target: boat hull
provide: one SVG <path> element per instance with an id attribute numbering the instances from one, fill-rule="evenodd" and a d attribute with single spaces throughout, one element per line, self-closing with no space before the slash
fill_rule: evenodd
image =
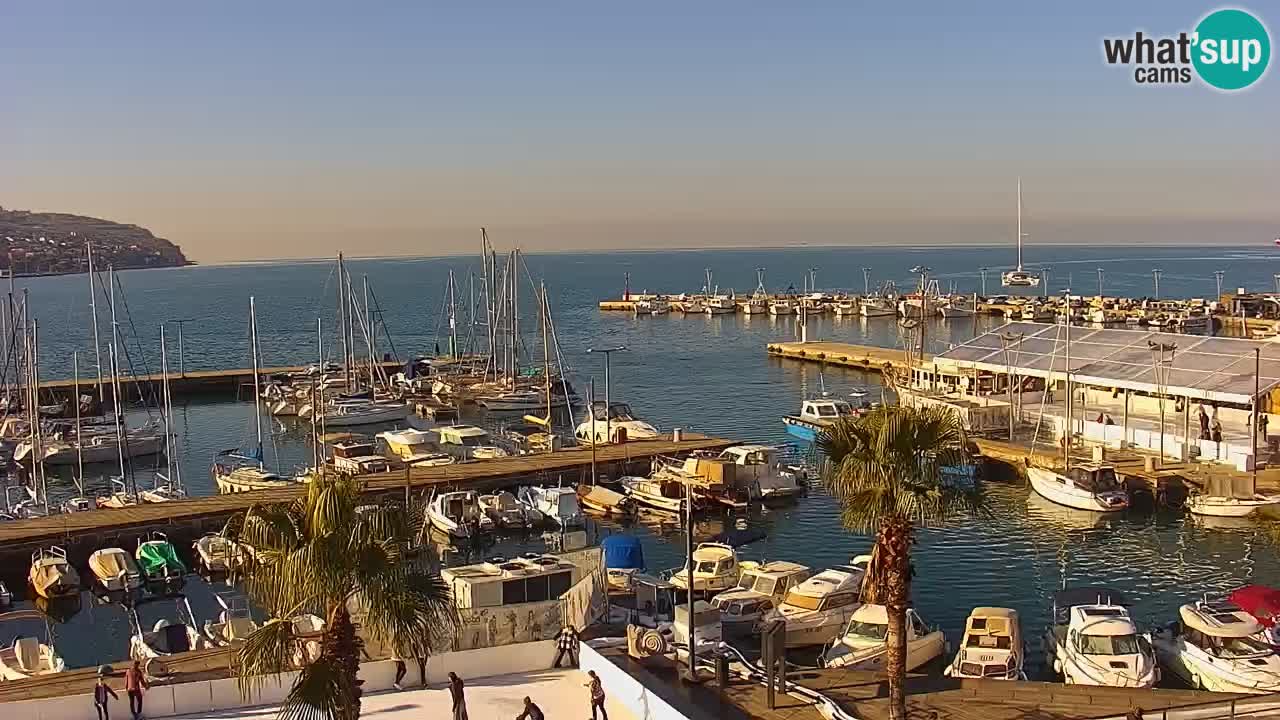
<path id="1" fill-rule="evenodd" d="M 1098 512 L 1118 512 L 1127 509 L 1128 505 L 1127 501 L 1121 504 L 1107 502 L 1103 494 L 1085 494 L 1081 491 L 1073 492 L 1064 488 L 1062 483 L 1056 479 L 1056 473 L 1042 468 L 1030 467 L 1028 471 L 1028 477 L 1033 490 L 1049 501 L 1070 508 Z"/>
<path id="2" fill-rule="evenodd" d="M 1267 496 L 1250 499 L 1241 499 L 1218 497 L 1195 496 L 1187 502 L 1188 511 L 1195 515 L 1211 517 L 1243 518 L 1251 515 L 1258 511 L 1270 508 L 1280 508 L 1280 496 Z"/>
<path id="3" fill-rule="evenodd" d="M 406 420 L 411 410 L 406 404 L 402 406 L 384 408 L 371 411 L 354 412 L 349 414 L 334 414 L 324 416 L 323 423 L 327 428 L 348 427 L 396 422 Z"/>

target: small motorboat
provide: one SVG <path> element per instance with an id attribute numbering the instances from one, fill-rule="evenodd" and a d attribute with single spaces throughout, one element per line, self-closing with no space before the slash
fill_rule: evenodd
<path id="1" fill-rule="evenodd" d="M 1266 694 L 1280 691 L 1280 658 L 1276 647 L 1261 639 L 1262 625 L 1235 604 L 1199 601 L 1181 606 L 1178 620 L 1152 632 L 1152 643 L 1161 663 L 1193 688 L 1219 692 L 1254 694 Z"/>
<path id="2" fill-rule="evenodd" d="M 328 428 L 349 427 L 375 424 L 403 422 L 413 410 L 407 403 L 396 401 L 354 401 L 335 403 L 323 411 L 318 421 Z"/>
<path id="3" fill-rule="evenodd" d="M 766 613 L 756 628 L 776 619 L 786 622 L 785 644 L 787 648 L 828 645 L 836 640 L 847 626 L 854 610 L 858 607 L 862 583 L 871 556 L 864 555 L 855 557 L 852 564 L 831 568 L 818 573 L 792 588 L 773 611 Z"/>
<path id="4" fill-rule="evenodd" d="M 579 445 L 587 446 L 612 444 L 638 440 L 649 440 L 658 438 L 661 434 L 654 426 L 638 418 L 628 404 L 619 402 L 608 403 L 596 400 L 589 408 L 586 417 L 575 429 L 575 437 Z"/>
<path id="5" fill-rule="evenodd" d="M 380 432 L 375 437 L 382 442 L 387 452 L 405 461 L 422 454 L 432 452 L 436 445 L 436 434 L 429 431 L 411 428 L 401 430 Z"/>
<path id="6" fill-rule="evenodd" d="M 160 582 L 167 583 L 182 579 L 186 573 L 186 567 L 178 557 L 175 549 L 164 533 L 152 532 L 145 541 L 140 539 L 135 555 L 139 567 L 145 580 L 149 582 Z"/>
<path id="7" fill-rule="evenodd" d="M 576 489 L 563 487 L 549 488 L 534 486 L 521 486 L 517 492 L 517 498 L 521 503 L 538 511 L 549 521 L 562 528 L 582 527 L 586 522 L 578 502 Z"/>
<path id="8" fill-rule="evenodd" d="M 823 655 L 823 664 L 830 669 L 836 667 L 856 670 L 882 671 L 887 661 L 888 612 L 885 606 L 876 604 L 863 604 L 854 611 L 843 635 L 832 644 Z M 911 672 L 941 656 L 945 651 L 945 639 L 942 630 L 928 627 L 915 610 L 909 607 L 906 611 L 906 671 Z"/>
<path id="9" fill-rule="evenodd" d="M 495 522 L 481 510 L 477 493 L 471 490 L 447 492 L 436 495 L 428 505 L 426 513 L 432 526 L 454 538 L 467 539 L 481 532 L 493 531 Z"/>
<path id="10" fill-rule="evenodd" d="M 518 502 L 514 494 L 508 491 L 501 491 L 496 493 L 479 495 L 479 504 L 481 509 L 489 518 L 495 526 L 505 529 L 526 529 L 537 524 L 541 521 L 541 513 Z"/>
<path id="11" fill-rule="evenodd" d="M 577 488 L 578 500 L 580 505 L 584 510 L 610 517 L 625 517 L 635 514 L 635 503 L 631 498 L 624 494 L 600 485 L 594 485 L 580 484 Z"/>
<path id="12" fill-rule="evenodd" d="M 152 488 L 140 491 L 140 499 L 145 503 L 159 503 L 187 499 L 187 494 L 185 490 L 162 473 L 156 472 Z"/>
<path id="13" fill-rule="evenodd" d="M 1129 494 L 1118 479 L 1113 466 L 1093 463 L 1085 463 L 1073 466 L 1065 472 L 1037 467 L 1027 467 L 1027 473 L 1033 490 L 1052 502 L 1071 508 L 1099 512 L 1116 512 L 1128 509 L 1130 502 Z"/>
<path id="14" fill-rule="evenodd" d="M 43 643 L 36 637 L 17 635 L 9 646 L 0 648 L 0 680 L 18 680 L 59 673 L 65 671 L 65 664 L 53 645 L 51 635 L 48 630 L 47 618 L 38 611 L 28 610 L 19 610 L 0 615 L 0 623 L 10 622 L 31 621 L 31 625 L 39 624 L 44 625 L 46 639 Z"/>
<path id="15" fill-rule="evenodd" d="M 215 462 L 212 473 L 216 481 L 219 493 L 226 494 L 286 487 L 294 483 L 258 465 L 244 464 L 233 466 Z"/>
<path id="16" fill-rule="evenodd" d="M 98 586 L 107 592 L 123 592 L 139 588 L 142 584 L 142 577 L 136 564 L 128 552 L 120 548 L 106 548 L 95 551 L 90 555 L 88 563 Z"/>
<path id="17" fill-rule="evenodd" d="M 859 412 L 851 403 L 824 392 L 818 397 L 803 400 L 800 412 L 796 415 L 785 415 L 783 420 L 789 435 L 813 443 L 822 432 L 839 420 L 853 417 Z"/>
<path id="18" fill-rule="evenodd" d="M 633 578 L 645 570 L 645 563 L 643 549 L 639 539 L 634 536 L 623 534 L 616 534 L 605 537 L 600 544 L 604 556 L 609 593 L 629 594 L 634 592 Z"/>
<path id="19" fill-rule="evenodd" d="M 673 480 L 653 479 L 629 476 L 625 476 L 619 479 L 619 484 L 627 495 L 639 506 L 650 508 L 672 513 L 681 513 L 684 507 L 684 502 L 687 492 L 685 483 Z"/>
<path id="20" fill-rule="evenodd" d="M 1241 498 L 1208 495 L 1204 494 L 1194 494 L 1187 501 L 1187 508 L 1190 513 L 1200 516 L 1215 517 L 1247 517 L 1257 512 L 1280 507 L 1280 495 L 1269 495 L 1255 494 L 1251 497 Z"/>
<path id="21" fill-rule="evenodd" d="M 130 658 L 144 663 L 149 659 L 166 656 L 210 647 L 210 643 L 200 630 L 185 594 L 173 596 L 161 596 L 143 599 L 136 602 L 130 612 L 133 630 L 130 642 Z M 169 611 L 156 620 L 149 630 L 145 630 L 140 612 L 152 608 Z M 164 607 L 171 602 L 172 607 Z"/>
<path id="22" fill-rule="evenodd" d="M 695 593 L 715 594 L 733 587 L 738 583 L 740 572 L 736 550 L 730 545 L 718 543 L 700 543 L 694 550 L 691 557 L 692 579 L 688 565 L 672 573 L 670 581 L 677 589 L 691 591 Z"/>
<path id="23" fill-rule="evenodd" d="M 80 588 L 80 580 L 78 574 L 68 561 L 65 549 L 59 546 L 52 546 L 48 548 L 40 548 L 32 554 L 32 563 L 29 573 L 29 580 L 32 587 L 39 596 L 49 599 L 78 595 Z"/>
<path id="24" fill-rule="evenodd" d="M 1019 680 L 1026 677 L 1023 667 L 1025 656 L 1018 615 L 1015 610 L 995 607 L 977 607 L 969 614 L 959 649 L 951 664 L 944 671 L 945 676 L 963 678 Z"/>
<path id="25" fill-rule="evenodd" d="M 1048 662 L 1056 673 L 1061 674 L 1065 684 L 1150 688 L 1160 679 L 1159 668 L 1150 637 L 1140 633 L 1127 608 L 1127 601 L 1120 593 L 1106 588 L 1065 588 L 1054 594 L 1053 623 L 1046 634 L 1044 644 Z"/>
<path id="26" fill-rule="evenodd" d="M 210 620 L 204 624 L 204 635 L 213 646 L 222 647 L 242 642 L 260 626 L 253 620 L 247 600 L 228 592 L 215 593 L 215 599 L 222 608 L 217 622 Z"/>
<path id="27" fill-rule="evenodd" d="M 783 466 L 779 459 L 777 448 L 763 445 L 738 445 L 726 449 L 720 454 L 720 459 L 729 461 L 738 466 L 736 475 L 739 483 L 752 483 L 756 485 L 757 495 L 762 502 L 783 501 L 793 499 L 805 493 L 807 489 L 803 475 L 794 469 Z"/>
<path id="28" fill-rule="evenodd" d="M 1265 636 L 1271 645 L 1280 645 L 1280 625 L 1276 625 L 1280 617 L 1280 591 L 1260 585 L 1250 585 L 1233 590 L 1228 596 L 1228 600 L 1249 614 L 1266 629 Z"/>
<path id="29" fill-rule="evenodd" d="M 440 439 L 440 445 L 443 450 L 464 460 L 473 459 L 490 459 L 504 457 L 508 455 L 506 451 L 492 444 L 491 438 L 488 432 L 482 428 L 472 425 L 442 426 L 437 429 Z"/>
<path id="30" fill-rule="evenodd" d="M 791 588 L 800 584 L 812 574 L 808 567 L 785 561 L 774 561 L 763 563 L 743 560 L 740 564 L 741 573 L 736 587 L 717 594 L 710 603 L 721 611 L 721 623 L 733 627 L 750 628 L 779 603 Z"/>
<path id="31" fill-rule="evenodd" d="M 216 533 L 208 533 L 197 539 L 192 545 L 197 559 L 201 566 L 210 573 L 225 573 L 242 569 L 251 559 L 251 555 L 245 546 Z"/>

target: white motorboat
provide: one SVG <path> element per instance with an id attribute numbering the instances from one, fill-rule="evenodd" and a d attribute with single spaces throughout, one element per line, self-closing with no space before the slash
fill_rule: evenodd
<path id="1" fill-rule="evenodd" d="M 224 647 L 242 642 L 259 627 L 258 623 L 253 619 L 246 599 L 226 592 L 215 593 L 215 598 L 222 608 L 217 621 L 211 620 L 206 622 L 203 629 L 205 637 L 213 647 Z"/>
<path id="2" fill-rule="evenodd" d="M 619 402 L 609 403 L 597 400 L 588 408 L 587 415 L 575 430 L 575 437 L 578 443 L 585 446 L 600 445 L 637 440 L 657 439 L 660 432 L 652 425 L 637 418 L 628 404 Z"/>
<path id="3" fill-rule="evenodd" d="M 65 662 L 58 654 L 53 644 L 51 635 L 48 631 L 47 618 L 38 611 L 28 610 L 17 610 L 0 615 L 0 623 L 27 621 L 32 625 L 39 624 L 44 625 L 47 639 L 42 643 L 38 637 L 15 635 L 11 644 L 6 647 L 0 647 L 0 680 L 18 680 L 60 673 L 65 670 Z"/>
<path id="4" fill-rule="evenodd" d="M 483 429 L 473 425 L 450 425 L 437 428 L 442 449 L 462 459 L 489 459 L 505 457 L 509 454 L 504 450 L 492 444 L 489 433 Z"/>
<path id="5" fill-rule="evenodd" d="M 819 397 L 803 400 L 800 414 L 784 416 L 783 421 L 790 435 L 809 442 L 815 441 L 821 432 L 839 420 L 854 417 L 858 412 L 851 403 L 824 392 Z"/>
<path id="6" fill-rule="evenodd" d="M 186 596 L 178 593 L 174 596 L 158 596 L 137 601 L 130 611 L 133 632 L 130 643 L 130 658 L 144 663 L 153 658 L 162 657 L 200 649 L 206 649 L 211 645 L 201 632 Z M 139 611 L 155 606 L 164 609 L 167 602 L 173 602 L 172 610 L 155 621 L 150 630 L 145 630 Z"/>
<path id="7" fill-rule="evenodd" d="M 1140 633 L 1126 606 L 1126 601 L 1119 593 L 1105 588 L 1067 588 L 1054 593 L 1053 623 L 1045 635 L 1046 662 L 1069 684 L 1150 688 L 1159 680 L 1159 669 L 1150 637 Z"/>
<path id="8" fill-rule="evenodd" d="M 1153 632 L 1152 643 L 1161 662 L 1193 688 L 1230 693 L 1262 694 L 1280 691 L 1280 658 L 1275 647 L 1259 638 L 1264 628 L 1250 615 L 1232 604 L 1201 602 L 1181 606 L 1180 619 Z"/>
<path id="9" fill-rule="evenodd" d="M 736 470 L 738 483 L 753 482 L 757 485 L 759 499 L 765 502 L 790 499 L 803 494 L 807 488 L 800 474 L 794 470 L 783 467 L 779 459 L 777 448 L 763 445 L 740 445 L 725 449 L 720 455 L 720 459 L 729 461 L 738 466 Z"/>
<path id="10" fill-rule="evenodd" d="M 960 678 L 1022 680 L 1026 679 L 1024 668 L 1025 655 L 1018 613 L 1012 609 L 992 607 L 978 607 L 973 610 L 968 617 L 959 649 L 950 665 L 943 671 L 946 676 Z"/>
<path id="11" fill-rule="evenodd" d="M 400 430 L 379 432 L 375 437 L 382 442 L 388 452 L 396 457 L 407 461 L 411 458 L 423 454 L 432 452 L 436 445 L 437 435 L 429 431 L 411 428 Z"/>
<path id="12" fill-rule="evenodd" d="M 861 585 L 871 556 L 857 556 L 852 565 L 838 566 L 822 571 L 791 589 L 784 597 L 779 605 L 762 619 L 761 626 L 775 619 L 785 621 L 785 640 L 786 648 L 828 645 L 841 635 L 859 604 Z"/>
<path id="13" fill-rule="evenodd" d="M 548 520 L 563 528 L 580 527 L 585 524 L 585 519 L 578 502 L 576 488 L 566 487 L 545 488 L 534 486 L 525 486 L 518 489 L 517 498 L 521 503 L 538 511 Z"/>
<path id="14" fill-rule="evenodd" d="M 534 509 L 518 502 L 514 494 L 508 491 L 500 491 L 495 493 L 480 495 L 478 499 L 481 510 L 489 517 L 496 527 L 507 529 L 524 529 L 534 526 L 542 520 L 541 513 Z"/>
<path id="15" fill-rule="evenodd" d="M 628 497 L 640 506 L 672 513 L 681 513 L 687 492 L 683 483 L 674 480 L 654 479 L 630 476 L 624 476 L 619 480 L 619 484 Z"/>
<path id="16" fill-rule="evenodd" d="M 132 556 L 126 551 L 120 548 L 104 548 L 93 552 L 90 556 L 88 563 L 98 586 L 108 592 L 122 592 L 136 589 L 142 586 L 142 576 Z"/>
<path id="17" fill-rule="evenodd" d="M 885 605 L 863 604 L 854 611 L 842 636 L 832 643 L 823 656 L 824 667 L 877 671 L 884 669 L 887 658 L 888 614 Z M 906 637 L 906 672 L 912 672 L 944 654 L 946 645 L 943 632 L 936 628 L 929 628 L 914 609 L 907 608 L 905 628 Z"/>
<path id="18" fill-rule="evenodd" d="M 1113 466 L 1088 463 L 1070 467 L 1065 473 L 1045 468 L 1029 467 L 1027 471 L 1032 488 L 1043 497 L 1053 502 L 1070 508 L 1100 512 L 1117 512 L 1128 508 L 1130 501 L 1128 491 L 1119 483 Z"/>
<path id="19" fill-rule="evenodd" d="M 1268 495 L 1256 494 L 1250 498 L 1238 498 L 1198 494 L 1194 494 L 1188 499 L 1187 504 L 1188 511 L 1194 515 L 1214 517 L 1232 517 L 1237 518 L 1249 516 L 1259 511 L 1280 507 L 1280 495 Z"/>
<path id="20" fill-rule="evenodd" d="M 776 299 L 769 303 L 768 310 L 770 315 L 775 316 L 790 316 L 795 314 L 796 310 L 796 303 L 789 298 Z"/>
<path id="21" fill-rule="evenodd" d="M 671 584 L 680 590 L 690 590 L 695 593 L 714 594 L 736 586 L 740 575 L 738 560 L 736 550 L 731 546 L 719 543 L 698 543 L 691 556 L 692 574 L 691 580 L 689 564 L 673 572 L 670 577 Z"/>
<path id="22" fill-rule="evenodd" d="M 214 573 L 226 573 L 241 569 L 251 561 L 252 557 L 246 546 L 215 533 L 208 533 L 197 539 L 192 545 L 198 562 L 209 572 Z"/>
<path id="23" fill-rule="evenodd" d="M 442 493 L 434 497 L 428 505 L 426 512 L 432 526 L 454 538 L 465 539 L 470 538 L 481 532 L 493 531 L 495 522 L 481 510 L 478 493 L 469 490 Z"/>
<path id="24" fill-rule="evenodd" d="M 407 419 L 412 410 L 408 404 L 400 401 L 366 401 L 360 402 L 334 404 L 324 411 L 318 421 L 328 428 L 348 427 L 364 425 L 401 422 Z"/>
<path id="25" fill-rule="evenodd" d="M 75 595 L 80 592 L 80 579 L 75 569 L 68 561 L 65 549 L 59 546 L 37 549 L 32 556 L 32 562 L 28 578 L 31 586 L 39 596 L 50 599 Z"/>
<path id="26" fill-rule="evenodd" d="M 785 561 L 774 561 L 763 563 L 751 561 L 740 561 L 740 575 L 736 586 L 718 594 L 711 601 L 712 606 L 720 610 L 722 623 L 731 626 L 744 626 L 749 629 L 780 602 L 789 590 L 807 579 L 811 574 L 809 567 Z"/>
<path id="27" fill-rule="evenodd" d="M 895 305 L 890 299 L 876 296 L 862 298 L 858 304 L 858 313 L 863 317 L 882 317 L 895 316 L 897 312 Z"/>
<path id="28" fill-rule="evenodd" d="M 44 453 L 44 464 L 52 466 L 117 462 L 122 450 L 126 458 L 138 458 L 160 453 L 164 446 L 164 436 L 148 429 L 140 429 L 126 433 L 124 448 L 120 446 L 115 433 L 97 432 L 83 432 L 78 444 L 74 439 L 48 440 L 42 442 Z M 31 451 L 30 445 L 24 441 L 14 449 L 14 458 L 18 463 L 28 459 Z"/>

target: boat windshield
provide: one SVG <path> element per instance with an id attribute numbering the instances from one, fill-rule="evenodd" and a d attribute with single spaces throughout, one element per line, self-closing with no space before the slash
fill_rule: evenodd
<path id="1" fill-rule="evenodd" d="M 822 403 L 814 405 L 815 414 L 821 417 L 837 417 L 839 414 L 836 403 Z"/>
<path id="2" fill-rule="evenodd" d="M 1235 659 L 1270 655 L 1273 651 L 1271 647 L 1253 638 L 1213 638 L 1217 640 L 1210 649 L 1216 657 Z"/>
<path id="3" fill-rule="evenodd" d="M 484 445 L 484 441 L 486 438 L 482 436 L 467 436 L 459 438 L 461 445 L 468 447 L 479 447 Z"/>
<path id="4" fill-rule="evenodd" d="M 752 590 L 758 577 L 750 573 L 743 573 L 740 578 L 736 588 L 744 590 Z"/>
<path id="5" fill-rule="evenodd" d="M 1138 638 L 1135 634 L 1119 635 L 1097 635 L 1081 634 L 1079 638 L 1079 648 L 1081 653 L 1087 655 L 1133 655 L 1140 654 Z"/>
<path id="6" fill-rule="evenodd" d="M 880 624 L 863 622 L 854 620 L 850 624 L 845 634 L 849 637 L 860 639 L 882 641 L 887 637 L 887 632 L 888 628 L 887 624 Z"/>
<path id="7" fill-rule="evenodd" d="M 823 598 L 810 596 L 801 594 L 793 590 L 787 593 L 783 601 L 783 604 L 806 610 L 817 610 L 821 606 Z"/>
<path id="8" fill-rule="evenodd" d="M 1012 645 L 1012 641 L 1011 637 L 1004 635 L 969 635 L 966 642 L 966 647 L 986 649 L 1010 649 Z"/>
<path id="9" fill-rule="evenodd" d="M 716 569 L 716 560 L 707 560 L 705 561 L 699 561 L 695 567 L 695 572 L 700 573 L 714 574 Z"/>
<path id="10" fill-rule="evenodd" d="M 848 403 L 843 401 L 839 401 L 834 404 L 839 415 L 853 415 L 853 407 Z"/>
<path id="11" fill-rule="evenodd" d="M 1114 490 L 1119 488 L 1119 484 L 1114 470 L 1114 468 L 1099 468 L 1093 475 L 1094 490 L 1099 491 Z"/>
<path id="12" fill-rule="evenodd" d="M 755 579 L 755 583 L 751 589 L 755 592 L 767 596 L 773 596 L 777 588 L 778 579 L 764 576 L 760 576 Z"/>
<path id="13" fill-rule="evenodd" d="M 608 414 L 609 418 L 613 420 L 629 421 L 634 419 L 632 411 L 628 404 L 622 403 L 614 403 L 609 407 Z"/>

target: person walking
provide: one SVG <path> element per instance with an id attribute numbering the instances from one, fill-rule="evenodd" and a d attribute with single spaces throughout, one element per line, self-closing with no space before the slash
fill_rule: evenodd
<path id="1" fill-rule="evenodd" d="M 106 682 L 105 673 L 99 671 L 98 680 L 94 690 L 94 704 L 97 712 L 98 720 L 109 720 L 109 710 L 108 708 L 109 698 L 118 699 L 118 695 Z"/>
<path id="2" fill-rule="evenodd" d="M 465 685 L 462 679 L 453 672 L 449 672 L 449 685 L 452 701 L 452 706 L 453 720 L 468 720 L 464 691 Z"/>
<path id="3" fill-rule="evenodd" d="M 543 711 L 527 696 L 523 698 L 524 706 L 523 712 L 517 716 L 515 720 L 546 720 Z"/>
<path id="4" fill-rule="evenodd" d="M 1204 405 L 1200 403 L 1199 407 L 1198 416 L 1201 432 L 1201 436 L 1207 438 L 1209 435 L 1210 419 L 1208 414 L 1205 409 Z"/>
<path id="5" fill-rule="evenodd" d="M 141 720 L 143 709 L 143 695 L 145 691 L 149 687 L 140 662 L 135 660 L 132 666 L 124 674 L 124 684 L 128 699 L 133 720 Z"/>
<path id="6" fill-rule="evenodd" d="M 597 707 L 601 716 L 598 720 L 608 720 L 607 712 L 605 709 L 605 693 L 600 679 L 593 669 L 587 673 L 591 679 L 586 685 L 590 690 L 592 720 L 597 720 Z"/>
<path id="7" fill-rule="evenodd" d="M 406 664 L 397 646 L 393 644 L 390 651 L 391 657 L 395 664 L 395 676 L 393 682 L 393 688 L 397 691 L 403 690 L 402 681 L 407 672 Z"/>
<path id="8" fill-rule="evenodd" d="M 569 659 L 570 667 L 577 667 L 578 662 L 577 656 L 579 643 L 579 636 L 574 626 L 571 624 L 565 626 L 559 634 L 557 654 L 553 664 L 553 668 L 560 668 L 562 660 L 567 654 Z"/>
<path id="9" fill-rule="evenodd" d="M 1259 414 L 1258 427 L 1259 433 L 1265 445 L 1268 437 L 1268 430 L 1269 420 L 1267 414 Z"/>

